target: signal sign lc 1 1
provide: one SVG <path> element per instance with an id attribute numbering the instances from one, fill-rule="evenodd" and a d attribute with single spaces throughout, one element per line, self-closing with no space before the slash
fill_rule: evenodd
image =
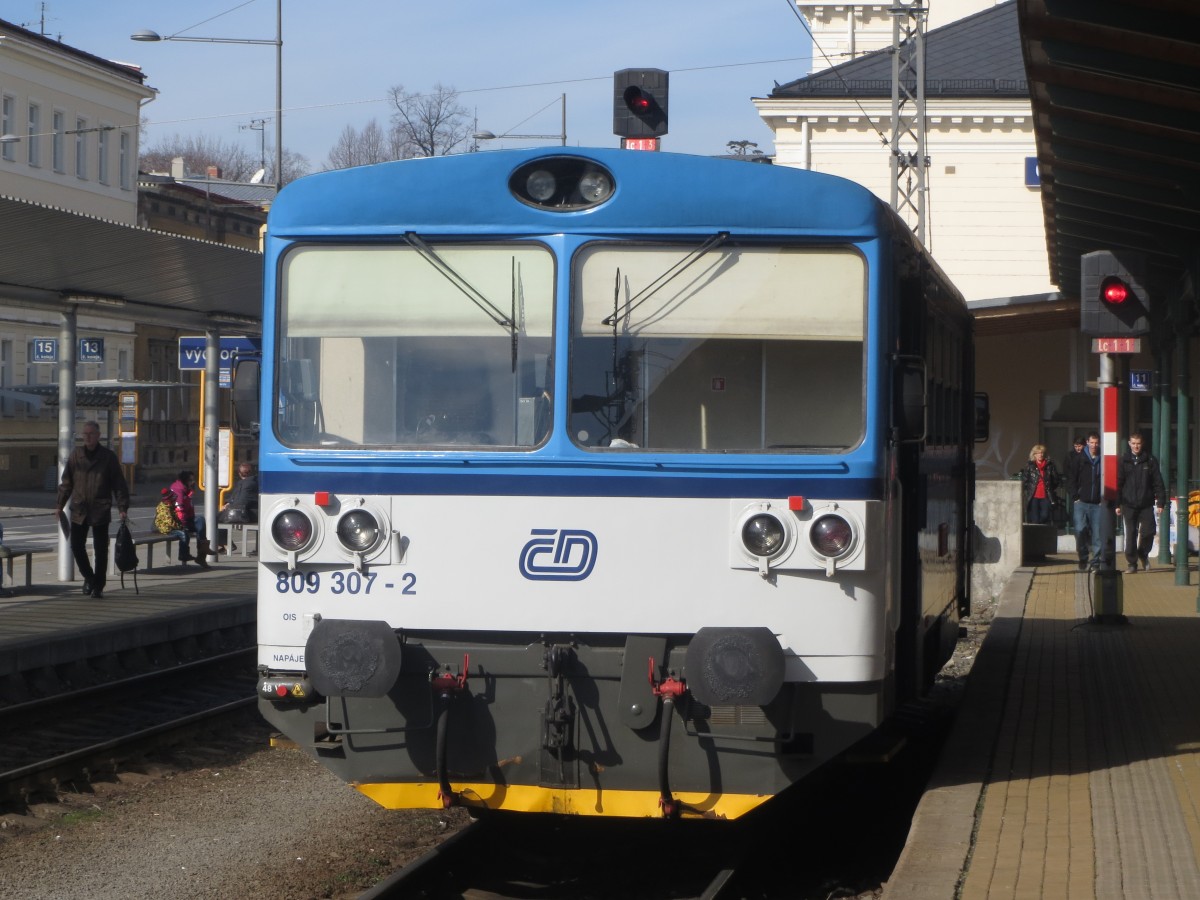
<path id="1" fill-rule="evenodd" d="M 1140 338 L 1118 337 L 1103 337 L 1092 339 L 1092 352 L 1097 353 L 1133 354 L 1141 352 L 1141 342 Z"/>

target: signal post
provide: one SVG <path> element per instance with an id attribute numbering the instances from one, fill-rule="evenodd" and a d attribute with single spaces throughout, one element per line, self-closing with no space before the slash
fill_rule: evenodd
<path id="1" fill-rule="evenodd" d="M 1149 303 L 1145 283 L 1145 258 L 1142 254 L 1126 253 L 1120 255 L 1106 250 L 1083 254 L 1081 258 L 1081 333 L 1093 337 L 1092 350 L 1100 355 L 1099 387 L 1100 391 L 1102 518 L 1103 569 L 1093 575 L 1093 613 L 1099 619 L 1115 618 L 1123 622 L 1121 574 L 1115 564 L 1115 508 L 1119 503 L 1117 492 L 1117 475 L 1125 428 L 1121 410 L 1128 410 L 1128 356 L 1141 350 L 1141 336 L 1149 333 Z M 1167 535 L 1159 535 L 1159 541 L 1167 540 Z"/>
<path id="2" fill-rule="evenodd" d="M 622 149 L 659 151 L 661 137 L 667 134 L 668 126 L 669 72 L 659 69 L 625 69 L 614 72 L 614 133 L 622 138 Z"/>

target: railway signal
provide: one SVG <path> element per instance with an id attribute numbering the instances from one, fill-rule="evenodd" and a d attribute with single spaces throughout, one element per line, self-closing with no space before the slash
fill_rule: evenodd
<path id="1" fill-rule="evenodd" d="M 659 69 L 627 69 L 614 72 L 614 112 L 613 129 L 615 134 L 627 140 L 632 139 L 658 138 L 666 134 L 668 129 L 668 95 L 669 73 Z"/>
<path id="2" fill-rule="evenodd" d="M 1149 333 L 1150 327 L 1147 292 L 1145 288 L 1145 258 L 1141 254 L 1124 253 L 1119 257 L 1111 251 L 1104 250 L 1083 254 L 1081 258 L 1081 333 L 1097 337 L 1134 337 Z"/>

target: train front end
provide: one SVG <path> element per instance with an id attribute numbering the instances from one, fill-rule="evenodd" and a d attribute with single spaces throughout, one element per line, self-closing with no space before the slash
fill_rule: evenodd
<path id="1" fill-rule="evenodd" d="M 808 173 L 760 173 L 748 163 L 591 153 L 476 154 L 477 159 L 411 161 L 307 179 L 284 192 L 272 213 L 262 394 L 259 607 L 261 709 L 271 724 L 385 807 L 443 806 L 601 816 L 741 816 L 874 731 L 889 711 L 897 656 L 899 507 L 887 470 L 889 363 L 879 343 L 889 323 L 874 298 L 889 288 L 876 204 L 859 188 Z"/>

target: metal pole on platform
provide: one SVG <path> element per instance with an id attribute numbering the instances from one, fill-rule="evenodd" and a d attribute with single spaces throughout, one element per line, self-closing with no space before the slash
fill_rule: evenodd
<path id="1" fill-rule="evenodd" d="M 1171 409 L 1169 398 L 1170 348 L 1165 343 L 1156 355 L 1158 362 L 1157 370 L 1154 375 L 1154 394 L 1155 428 L 1153 449 L 1159 460 L 1161 471 L 1165 480 L 1169 478 L 1172 454 L 1170 443 L 1171 429 Z M 1158 562 L 1162 565 L 1169 565 L 1172 561 L 1170 542 L 1170 512 L 1169 505 L 1165 505 L 1158 513 Z"/>
<path id="2" fill-rule="evenodd" d="M 55 491 L 74 447 L 75 439 L 74 433 L 76 408 L 76 380 L 75 376 L 77 320 L 75 309 L 71 308 L 62 312 L 59 341 L 58 382 L 59 391 L 58 442 L 58 466 Z M 65 583 L 74 579 L 74 561 L 70 548 L 69 537 L 56 527 L 58 548 L 58 580 Z"/>
<path id="3" fill-rule="evenodd" d="M 206 333 L 206 355 L 204 405 L 202 412 L 205 482 L 204 503 L 204 513 L 206 525 L 205 537 L 208 541 L 210 551 L 205 561 L 211 562 L 216 561 L 216 523 L 220 490 L 220 475 L 218 465 L 219 446 L 220 348 L 221 342 L 219 328 L 207 328 Z"/>
<path id="4" fill-rule="evenodd" d="M 1181 334 L 1177 336 L 1176 349 L 1177 383 L 1176 387 L 1177 407 L 1176 420 L 1177 424 L 1176 445 L 1176 486 L 1177 502 L 1176 507 L 1175 584 L 1180 587 L 1189 583 L 1188 560 L 1188 482 L 1189 478 L 1188 431 L 1190 399 L 1188 366 L 1190 334 Z"/>

